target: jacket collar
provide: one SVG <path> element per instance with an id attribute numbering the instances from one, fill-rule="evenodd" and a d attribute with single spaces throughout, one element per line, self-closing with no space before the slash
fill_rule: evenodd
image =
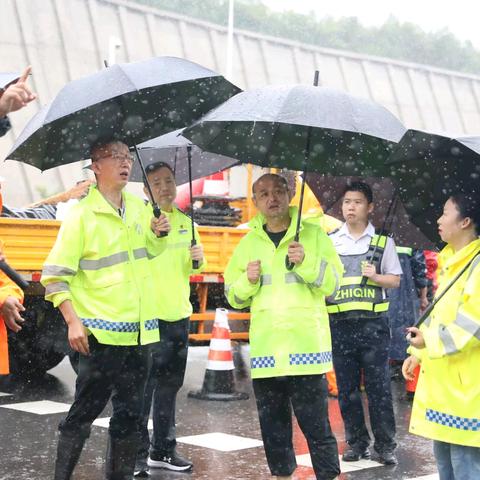
<path id="1" fill-rule="evenodd" d="M 439 254 L 440 258 L 440 262 L 442 269 L 460 268 L 468 262 L 475 254 L 480 252 L 480 238 L 473 241 L 464 247 L 460 251 L 455 252 L 449 243 Z"/>
<path id="2" fill-rule="evenodd" d="M 97 213 L 111 214 L 118 215 L 115 209 L 105 198 L 99 191 L 97 185 L 92 185 L 89 190 L 89 192 L 83 201 L 93 211 Z M 123 190 L 122 193 L 123 204 L 125 207 L 126 203 L 125 193 Z"/>
<path id="3" fill-rule="evenodd" d="M 264 229 L 264 226 L 266 222 L 263 214 L 259 213 L 249 221 L 248 225 L 251 230 L 258 235 L 265 237 L 268 237 Z M 295 234 L 296 227 L 298 215 L 298 208 L 295 206 L 289 206 L 289 214 L 291 221 L 286 234 L 281 243 L 286 239 L 293 238 Z M 300 229 L 300 232 L 304 227 L 304 221 L 302 218 Z"/>
<path id="4" fill-rule="evenodd" d="M 360 237 L 361 238 L 365 236 L 370 236 L 368 237 L 373 238 L 375 235 L 375 228 L 371 222 L 368 222 L 367 226 L 364 231 Z M 339 236 L 346 236 L 352 238 L 353 238 L 350 233 L 346 221 L 339 230 L 338 233 Z"/>

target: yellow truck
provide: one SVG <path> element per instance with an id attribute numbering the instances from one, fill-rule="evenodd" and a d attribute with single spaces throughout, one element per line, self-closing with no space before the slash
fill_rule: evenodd
<path id="1" fill-rule="evenodd" d="M 65 325 L 58 310 L 43 298 L 44 290 L 40 282 L 42 266 L 55 241 L 61 222 L 54 220 L 0 218 L 0 238 L 4 242 L 5 252 L 8 263 L 20 273 L 29 283 L 25 298 L 25 324 L 20 333 L 9 335 L 11 371 L 18 374 L 40 375 L 56 365 L 70 352 L 68 345 Z M 208 264 L 206 271 L 199 275 L 192 276 L 191 281 L 196 291 L 190 341 L 208 341 L 214 314 L 211 310 L 217 306 L 226 306 L 223 294 L 223 272 L 234 249 L 247 230 L 228 227 L 213 227 L 199 226 L 199 230 Z M 248 327 L 249 313 L 233 313 L 229 314 L 232 321 L 232 339 L 248 339 Z"/>

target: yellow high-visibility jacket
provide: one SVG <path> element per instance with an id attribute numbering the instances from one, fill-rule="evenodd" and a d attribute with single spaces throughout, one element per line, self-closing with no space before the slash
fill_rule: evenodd
<path id="1" fill-rule="evenodd" d="M 305 258 L 301 264 L 288 271 L 285 265 L 285 258 L 289 245 L 294 239 L 298 211 L 296 207 L 290 207 L 291 224 L 285 236 L 276 249 L 263 227 L 265 222 L 262 215 L 255 216 L 249 224 L 251 231 L 240 241 L 225 271 L 225 286 L 227 298 L 232 307 L 241 309 L 250 306 L 251 314 L 250 326 L 251 372 L 252 378 L 264 378 L 288 375 L 298 375 L 321 374 L 332 369 L 331 340 L 328 315 L 325 304 L 325 295 L 332 295 L 338 286 L 344 269 L 331 241 L 321 228 L 311 222 L 303 222 L 300 233 L 300 241 L 305 251 Z M 256 284 L 251 284 L 247 277 L 246 269 L 249 261 L 261 260 L 261 278 Z"/>
<path id="2" fill-rule="evenodd" d="M 111 206 L 96 187 L 91 187 L 88 195 L 72 208 L 62 225 L 55 244 L 44 265 L 41 281 L 46 288 L 45 298 L 57 306 L 67 300 L 71 300 L 75 311 L 85 326 L 101 344 L 120 345 L 132 345 L 152 343 L 159 340 L 157 299 L 156 287 L 153 280 L 149 258 L 159 255 L 166 247 L 166 238 L 156 238 L 150 227 L 152 214 L 140 199 L 126 192 L 122 193 L 125 210 L 124 218 Z"/>
<path id="3" fill-rule="evenodd" d="M 193 270 L 190 251 L 192 236 L 191 219 L 174 207 L 172 213 L 164 212 L 169 220 L 171 227 L 167 240 L 167 248 L 162 254 L 151 260 L 151 264 L 156 286 L 156 294 L 158 302 L 158 316 L 161 320 L 170 321 L 176 321 L 189 317 L 192 313 L 192 306 L 190 302 L 190 275 L 202 272 L 206 265 L 206 258 L 199 269 Z M 195 236 L 197 244 L 201 243 L 197 229 L 195 227 Z"/>
<path id="4" fill-rule="evenodd" d="M 480 447 L 480 383 L 478 379 L 480 360 L 480 256 L 475 261 L 456 283 L 445 294 L 421 328 L 425 339 L 426 347 L 420 350 L 411 348 L 410 352 L 421 360 L 421 371 L 414 401 L 409 432 L 439 441 L 467 446 Z M 480 253 L 480 239 L 472 242 L 457 253 L 449 245 L 440 253 L 442 268 L 439 277 L 438 295 L 448 286 L 451 281 L 476 253 Z"/>

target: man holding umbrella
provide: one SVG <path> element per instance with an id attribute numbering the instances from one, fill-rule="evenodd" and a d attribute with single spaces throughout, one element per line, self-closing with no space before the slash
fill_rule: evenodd
<path id="1" fill-rule="evenodd" d="M 138 442 L 138 429 L 148 362 L 148 350 L 142 346 L 159 340 L 155 290 L 148 257 L 160 254 L 166 247 L 166 240 L 157 238 L 161 232 L 169 232 L 170 226 L 164 215 L 155 220 L 141 200 L 123 191 L 128 181 L 133 159 L 126 144 L 110 139 L 97 141 L 91 148 L 92 168 L 98 182 L 85 198 L 72 208 L 62 225 L 57 240 L 44 265 L 42 283 L 46 288 L 46 298 L 60 309 L 68 326 L 68 336 L 71 347 L 81 354 L 74 402 L 67 416 L 61 423 L 54 480 L 69 480 L 93 423 L 112 395 L 113 413 L 110 421 L 106 468 L 106 479 L 130 479 L 133 473 Z"/>
<path id="2" fill-rule="evenodd" d="M 390 332 L 387 315 L 388 305 L 385 288 L 398 288 L 402 271 L 393 240 L 382 233 L 378 235 L 368 218 L 374 207 L 372 190 L 368 184 L 357 180 L 346 187 L 343 198 L 342 211 L 345 223 L 341 228 L 329 234 L 345 268 L 337 294 L 327 298 L 332 336 L 333 362 L 337 380 L 339 403 L 345 427 L 346 439 L 349 447 L 343 455 L 343 461 L 355 461 L 370 457 L 369 447 L 370 439 L 365 423 L 360 387 L 362 368 L 363 370 L 372 429 L 375 439 L 374 447 L 382 464 L 393 465 L 397 463 L 395 455 L 395 424 L 388 367 Z"/>
<path id="3" fill-rule="evenodd" d="M 152 364 L 149 373 L 145 391 L 141 431 L 141 444 L 137 457 L 135 472 L 136 476 L 148 475 L 148 467 L 168 469 L 174 471 L 188 471 L 192 469 L 193 464 L 176 453 L 175 422 L 176 395 L 183 384 L 188 350 L 189 318 L 192 312 L 190 301 L 190 274 L 200 272 L 205 266 L 202 244 L 191 245 L 192 231 L 191 219 L 184 214 L 173 205 L 176 195 L 176 186 L 174 172 L 168 164 L 163 162 L 157 162 L 146 166 L 147 178 L 154 197 L 153 202 L 158 204 L 169 220 L 171 228 L 167 241 L 167 251 L 151 261 L 154 279 L 165 279 L 157 282 L 155 291 L 159 304 L 159 318 L 160 342 L 151 346 Z M 153 433 L 151 443 L 147 427 L 153 397 Z M 149 196 L 148 189 L 145 184 L 144 193 Z M 195 239 L 199 237 L 195 228 Z"/>
<path id="4" fill-rule="evenodd" d="M 271 473 L 278 478 L 289 478 L 297 466 L 292 441 L 291 404 L 309 447 L 316 479 L 332 480 L 340 473 L 337 444 L 329 426 L 327 388 L 324 374 L 332 368 L 330 334 L 324 296 L 333 294 L 342 273 L 342 265 L 327 235 L 316 225 L 306 222 L 302 223 L 298 242 L 294 241 L 298 211 L 295 207 L 289 207 L 292 195 L 284 178 L 274 174 L 265 174 L 252 185 L 254 203 L 260 212 L 249 224 L 251 230 L 238 245 L 225 271 L 225 289 L 229 303 L 235 308 L 243 309 L 250 306 L 251 314 L 250 330 L 251 370 L 264 446 Z M 294 265 L 291 271 L 286 268 L 285 256 Z"/>

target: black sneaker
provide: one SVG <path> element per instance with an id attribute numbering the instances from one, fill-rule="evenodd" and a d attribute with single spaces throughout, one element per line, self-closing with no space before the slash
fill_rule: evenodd
<path id="1" fill-rule="evenodd" d="M 166 455 L 155 455 L 154 453 L 150 453 L 147 463 L 149 467 L 154 468 L 160 468 L 167 469 L 173 471 L 190 471 L 193 467 L 193 463 L 180 456 L 175 452 L 170 453 L 172 454 Z"/>
<path id="2" fill-rule="evenodd" d="M 371 454 L 368 448 L 364 449 L 363 451 L 361 450 L 354 449 L 350 447 L 344 452 L 342 456 L 342 460 L 346 462 L 353 462 L 358 461 L 361 459 L 370 459 L 371 455 Z"/>
<path id="3" fill-rule="evenodd" d="M 146 478 L 150 476 L 150 473 L 149 468 L 147 464 L 147 458 L 137 458 L 135 465 L 134 472 L 134 477 L 141 478 Z"/>
<path id="4" fill-rule="evenodd" d="M 379 463 L 381 463 L 385 465 L 397 465 L 398 461 L 394 453 L 392 452 L 383 452 L 385 453 L 378 454 L 378 459 Z"/>

